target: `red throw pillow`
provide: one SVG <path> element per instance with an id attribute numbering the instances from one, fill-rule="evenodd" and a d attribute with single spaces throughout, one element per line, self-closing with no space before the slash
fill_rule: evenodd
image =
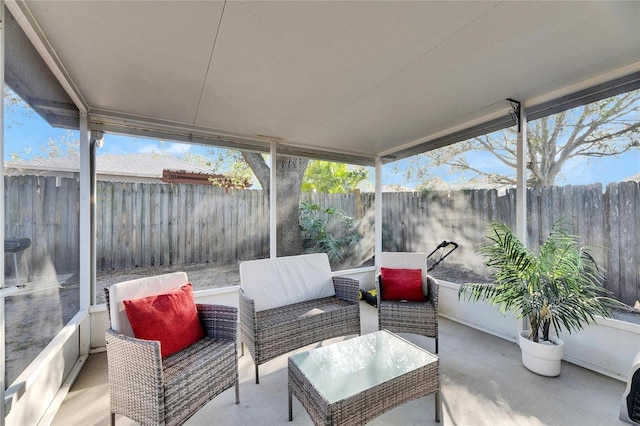
<path id="1" fill-rule="evenodd" d="M 205 337 L 204 331 L 198 317 L 193 291 L 192 284 L 188 283 L 180 288 L 165 294 L 155 295 L 133 300 L 124 300 L 125 310 L 136 338 L 147 340 L 161 341 L 161 354 L 163 358 L 179 351 Z"/>
<path id="2" fill-rule="evenodd" d="M 402 300 L 418 302 L 425 302 L 426 300 L 422 287 L 422 269 L 401 269 L 381 268 L 381 282 L 382 290 L 381 294 L 382 300 L 389 301 L 398 300 Z"/>

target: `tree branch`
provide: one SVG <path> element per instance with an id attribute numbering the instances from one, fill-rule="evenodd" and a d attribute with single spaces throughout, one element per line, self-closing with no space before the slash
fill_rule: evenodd
<path id="1" fill-rule="evenodd" d="M 241 151 L 242 155 L 244 159 L 249 165 L 253 171 L 256 177 L 260 183 L 268 198 L 268 196 L 270 189 L 270 169 L 262 155 L 262 154 L 256 152 L 246 151 Z"/>

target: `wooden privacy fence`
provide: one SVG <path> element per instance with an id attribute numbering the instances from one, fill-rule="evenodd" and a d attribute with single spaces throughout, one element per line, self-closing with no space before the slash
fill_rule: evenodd
<path id="1" fill-rule="evenodd" d="M 121 183 L 100 181 L 97 188 L 96 227 L 97 270 L 102 271 L 128 269 L 136 267 L 215 262 L 231 262 L 269 256 L 269 208 L 262 191 L 234 189 L 226 190 L 205 185 Z M 568 218 L 585 243 L 596 247 L 591 251 L 608 272 L 608 288 L 624 302 L 631 304 L 639 298 L 640 272 L 637 266 L 640 255 L 640 190 L 637 182 L 609 184 L 603 192 L 601 185 L 536 188 L 528 190 L 529 243 L 535 247 L 545 236 L 553 222 L 562 216 Z M 446 261 L 447 265 L 477 271 L 482 271 L 481 260 L 474 252 L 475 246 L 482 241 L 489 220 L 499 220 L 515 227 L 515 188 L 502 193 L 496 190 L 470 190 L 443 192 L 383 193 L 383 234 L 386 246 L 403 251 L 431 251 L 441 240 L 452 240 L 461 245 L 457 252 Z M 22 254 L 34 275 L 48 266 L 58 273 L 76 273 L 79 267 L 78 208 L 79 184 L 75 179 L 29 176 L 5 177 L 6 217 L 5 237 L 28 237 L 33 245 Z M 363 231 L 366 237 L 372 234 L 374 193 L 358 194 L 303 194 L 303 201 L 341 209 L 366 224 Z M 365 238 L 366 243 L 371 245 L 374 238 Z M 373 253 L 371 247 L 363 252 Z"/>
<path id="2" fill-rule="evenodd" d="M 527 191 L 528 228 L 527 233 L 528 244 L 535 249 L 545 240 L 551 226 L 557 219 L 564 218 L 574 227 L 570 231 L 579 236 L 582 242 L 589 246 L 589 251 L 606 270 L 607 276 L 606 286 L 616 298 L 632 306 L 640 297 L 640 199 L 640 186 L 637 181 L 608 184 L 604 192 L 601 185 L 532 188 Z M 501 194 L 496 190 L 479 189 L 447 192 L 403 193 L 383 194 L 383 225 L 400 251 L 423 251 L 428 252 L 443 240 L 454 240 L 461 246 L 457 252 L 446 260 L 447 264 L 458 263 L 458 267 L 482 272 L 482 259 L 473 253 L 478 243 L 483 241 L 488 221 L 503 221 L 515 230 L 515 207 L 516 189 L 510 189 Z"/>
<path id="3" fill-rule="evenodd" d="M 117 270 L 143 266 L 175 265 L 188 263 L 227 262 L 263 256 L 269 249 L 269 211 L 261 191 L 229 190 L 204 185 L 172 184 L 149 184 L 98 182 L 97 219 L 97 261 L 99 270 Z"/>
<path id="4" fill-rule="evenodd" d="M 62 179 L 58 180 L 54 177 L 30 176 L 5 176 L 5 238 L 30 238 L 31 246 L 19 255 L 22 259 L 19 266 L 26 262 L 32 275 L 63 273 L 79 270 L 78 244 L 79 238 L 79 185 L 75 179 Z M 5 261 L 7 272 L 15 273 L 10 266 L 14 263 Z"/>

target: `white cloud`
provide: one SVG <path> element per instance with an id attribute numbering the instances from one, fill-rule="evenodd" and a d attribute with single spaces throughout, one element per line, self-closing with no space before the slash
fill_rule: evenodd
<path id="1" fill-rule="evenodd" d="M 192 146 L 189 144 L 171 143 L 169 147 L 165 149 L 166 152 L 171 153 L 180 153 L 180 154 L 189 152 L 190 151 Z"/>
<path id="2" fill-rule="evenodd" d="M 154 144 L 149 144 L 142 147 L 137 151 L 140 153 L 154 153 L 159 154 L 163 153 L 169 155 L 184 154 L 190 151 L 192 147 L 190 144 L 174 143 L 152 143 Z"/>

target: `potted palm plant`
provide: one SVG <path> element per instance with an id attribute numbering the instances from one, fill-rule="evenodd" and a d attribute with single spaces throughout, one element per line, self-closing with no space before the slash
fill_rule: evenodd
<path id="1" fill-rule="evenodd" d="M 595 322 L 595 316 L 611 317 L 611 306 L 623 304 L 604 295 L 605 291 L 601 284 L 603 280 L 603 272 L 591 255 L 587 253 L 576 237 L 566 232 L 566 222 L 561 220 L 553 224 L 549 235 L 537 254 L 525 247 L 509 227 L 499 222 L 490 222 L 487 240 L 475 251 L 484 258 L 484 264 L 492 270 L 493 282 L 463 284 L 460 289 L 457 297 L 472 301 L 485 300 L 494 305 L 504 314 L 514 310 L 519 318 L 527 318 L 530 329 L 520 333 L 519 340 L 523 363 L 530 371 L 547 376 L 557 376 L 560 372 L 563 343 L 558 334 L 565 328 L 569 333 L 582 329 L 584 325 Z M 550 335 L 553 327 L 556 336 Z"/>

